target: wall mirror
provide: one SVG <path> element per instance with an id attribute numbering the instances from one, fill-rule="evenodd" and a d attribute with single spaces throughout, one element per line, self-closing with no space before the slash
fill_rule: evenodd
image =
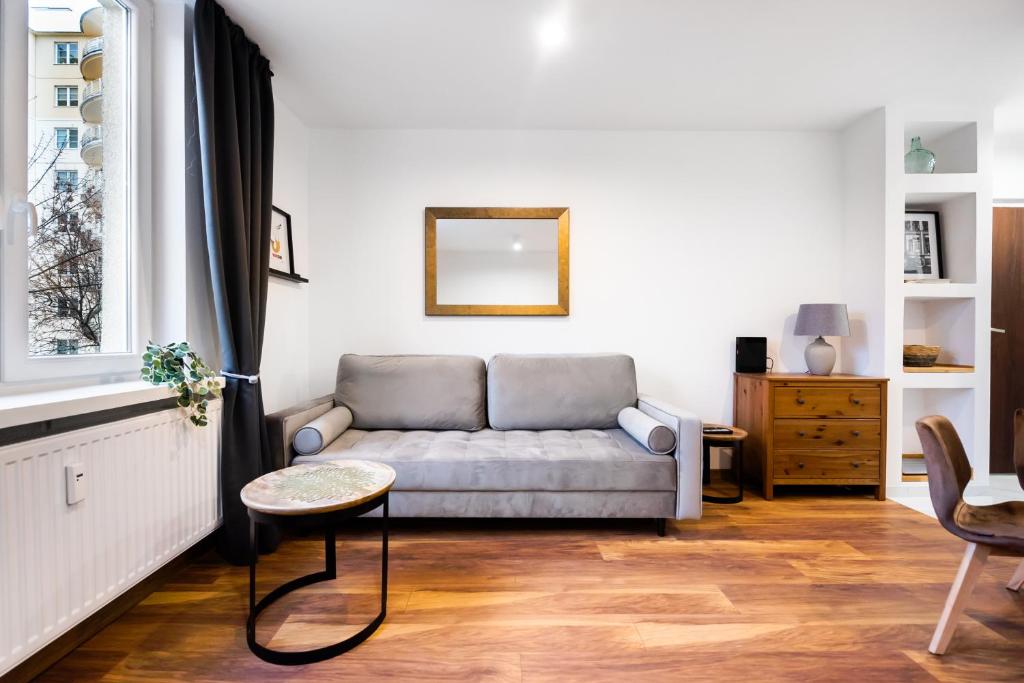
<path id="1" fill-rule="evenodd" d="M 426 315 L 565 316 L 569 311 L 569 213 L 567 208 L 472 208 L 428 207 L 425 212 Z"/>

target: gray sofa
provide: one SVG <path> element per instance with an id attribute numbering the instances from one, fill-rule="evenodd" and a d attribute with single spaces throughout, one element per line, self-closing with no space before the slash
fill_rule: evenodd
<path id="1" fill-rule="evenodd" d="M 276 465 L 352 458 L 385 462 L 398 472 L 390 503 L 391 515 L 399 517 L 542 517 L 621 518 L 694 519 L 701 517 L 701 422 L 696 416 L 655 399 L 637 394 L 634 360 L 626 355 L 496 355 L 487 367 L 480 358 L 460 356 L 341 356 L 334 394 L 267 416 Z M 631 405 L 676 432 L 675 451 L 667 455 L 653 455 L 616 422 L 620 410 Z M 348 407 L 352 424 L 314 455 L 298 455 L 292 448 L 296 431 L 338 406 Z"/>

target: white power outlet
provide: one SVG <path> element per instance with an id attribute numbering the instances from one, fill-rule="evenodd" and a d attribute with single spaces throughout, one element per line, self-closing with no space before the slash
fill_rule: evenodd
<path id="1" fill-rule="evenodd" d="M 72 505 L 82 501 L 85 497 L 85 478 L 84 465 L 81 463 L 66 465 L 65 469 L 66 481 L 66 500 L 68 505 Z"/>

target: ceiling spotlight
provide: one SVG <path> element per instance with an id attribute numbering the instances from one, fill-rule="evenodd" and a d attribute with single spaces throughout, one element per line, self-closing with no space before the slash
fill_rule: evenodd
<path id="1" fill-rule="evenodd" d="M 523 245 L 520 239 L 516 238 L 513 243 L 512 246 L 513 250 L 518 252 L 523 250 Z"/>
<path id="2" fill-rule="evenodd" d="M 567 35 L 567 30 L 563 16 L 551 16 L 540 25 L 538 33 L 538 39 L 541 45 L 545 49 L 551 49 L 559 47 L 565 42 Z"/>

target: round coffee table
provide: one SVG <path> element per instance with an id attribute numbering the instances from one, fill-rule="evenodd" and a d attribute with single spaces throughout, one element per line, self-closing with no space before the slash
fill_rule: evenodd
<path id="1" fill-rule="evenodd" d="M 363 642 L 380 626 L 386 616 L 388 540 L 388 495 L 397 475 L 389 465 L 363 460 L 339 460 L 330 462 L 301 464 L 266 474 L 246 485 L 241 492 L 241 499 L 248 509 L 250 520 L 250 541 L 249 612 L 247 620 L 247 642 L 251 651 L 262 659 L 271 663 L 292 665 L 312 663 L 336 656 Z M 335 644 L 303 651 L 276 651 L 256 642 L 256 621 L 259 614 L 269 605 L 288 593 L 311 584 L 336 578 L 335 532 L 339 522 L 361 515 L 383 506 L 381 581 L 381 604 L 379 614 L 358 633 Z M 325 570 L 302 576 L 278 587 L 256 602 L 257 528 L 261 523 L 282 528 L 324 528 Z"/>
<path id="2" fill-rule="evenodd" d="M 738 491 L 736 496 L 729 497 L 702 495 L 702 500 L 706 502 L 731 504 L 742 502 L 744 493 L 743 486 L 743 440 L 749 435 L 746 431 L 737 427 L 705 423 L 703 427 L 724 427 L 730 429 L 730 433 L 703 433 L 703 484 L 710 484 L 710 448 L 715 447 L 732 447 L 732 465 Z"/>

